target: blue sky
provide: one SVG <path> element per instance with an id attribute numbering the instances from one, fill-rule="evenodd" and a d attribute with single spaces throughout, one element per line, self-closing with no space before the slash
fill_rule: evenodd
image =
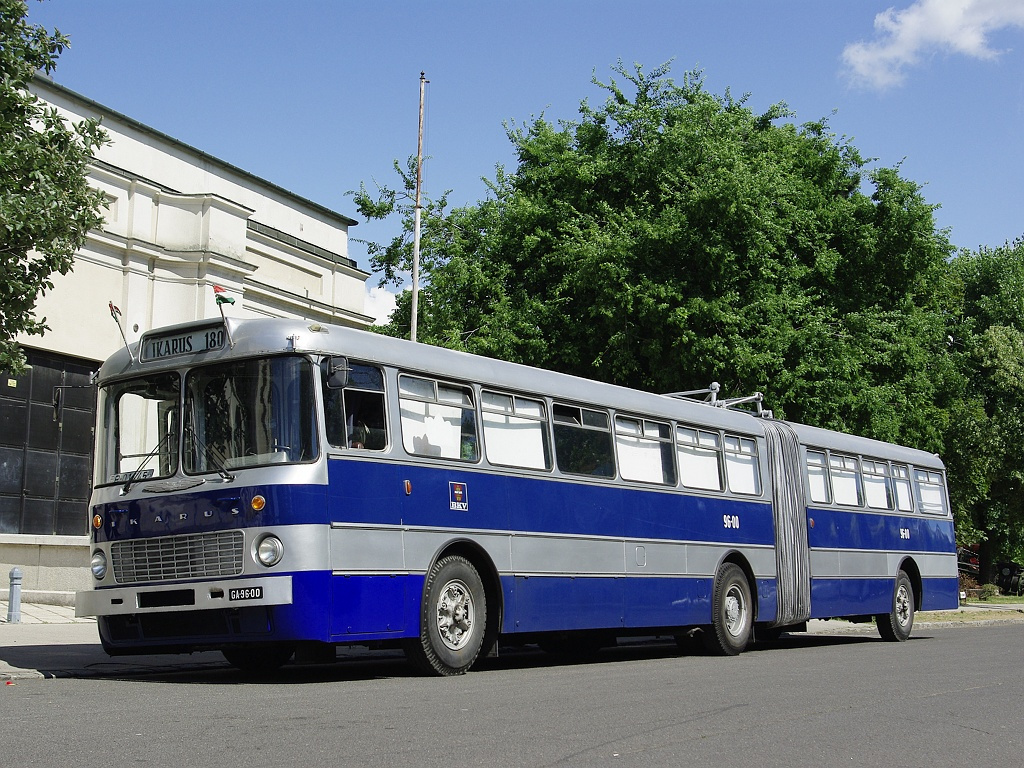
<path id="1" fill-rule="evenodd" d="M 1024 0 L 663 0 L 373 1 L 323 0 L 29 0 L 29 22 L 60 30 L 72 39 L 55 72 L 55 81 L 126 115 L 334 210 L 356 218 L 349 190 L 377 182 L 395 184 L 391 161 L 415 155 L 420 71 L 427 72 L 424 193 L 435 197 L 449 189 L 454 206 L 480 201 L 497 164 L 515 168 L 504 125 L 542 115 L 551 120 L 576 119 L 581 99 L 600 104 L 605 95 L 590 79 L 609 80 L 615 62 L 640 63 L 648 71 L 671 59 L 675 77 L 699 67 L 713 93 L 750 94 L 748 104 L 757 111 L 784 100 L 801 123 L 827 117 L 834 133 L 846 137 L 879 167 L 902 163 L 901 174 L 923 186 L 927 201 L 941 206 L 935 217 L 958 247 L 999 246 L 1024 234 L 1024 140 Z M 353 238 L 388 240 L 398 223 L 362 223 L 350 231 Z M 352 242 L 350 255 L 368 269 L 364 248 Z M 382 298 L 372 290 L 368 311 Z"/>

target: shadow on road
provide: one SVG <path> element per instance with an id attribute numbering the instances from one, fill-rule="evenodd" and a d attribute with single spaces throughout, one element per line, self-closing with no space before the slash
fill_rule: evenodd
<path id="1" fill-rule="evenodd" d="M 51 646 L 17 646 L 4 649 L 4 660 L 13 667 L 37 671 L 47 678 L 84 678 L 196 684 L 279 684 L 298 685 L 420 676 L 398 649 L 372 651 L 361 648 L 339 648 L 335 663 L 304 665 L 290 663 L 276 671 L 263 674 L 244 673 L 230 666 L 219 652 L 211 651 L 187 655 L 107 656 L 98 645 L 55 645 Z M 494 672 L 553 667 L 602 665 L 663 659 L 715 659 L 698 650 L 699 644 L 680 650 L 673 638 L 631 638 L 582 658 L 545 652 L 533 645 L 500 647 L 498 655 L 482 659 L 474 666 L 474 671 Z M 836 646 L 881 642 L 877 636 L 866 634 L 791 634 L 769 644 L 754 643 L 746 653 L 781 653 Z"/>

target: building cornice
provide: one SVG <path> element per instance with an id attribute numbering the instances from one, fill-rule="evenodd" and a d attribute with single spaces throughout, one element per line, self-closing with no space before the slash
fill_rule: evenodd
<path id="1" fill-rule="evenodd" d="M 359 222 L 288 190 L 276 184 L 183 142 L 67 88 L 58 84 L 50 78 L 38 73 L 33 78 L 33 87 L 53 90 L 70 100 L 78 102 L 91 110 L 121 122 L 140 132 L 184 150 L 223 170 L 236 174 L 259 184 L 295 202 L 312 209 L 346 227 L 356 226 Z"/>

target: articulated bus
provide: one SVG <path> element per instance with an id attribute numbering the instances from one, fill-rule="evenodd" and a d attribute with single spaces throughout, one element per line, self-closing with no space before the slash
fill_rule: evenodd
<path id="1" fill-rule="evenodd" d="M 900 642 L 910 637 L 915 611 L 955 608 L 958 603 L 956 546 L 942 462 L 927 452 L 774 419 L 769 413 L 640 391 L 355 330 L 294 320 L 221 318 L 157 329 L 109 358 L 100 369 L 91 542 L 93 589 L 77 593 L 76 615 L 97 617 L 101 644 L 111 655 L 219 650 L 230 663 L 245 670 L 269 670 L 289 661 L 334 659 L 338 646 L 402 647 L 411 661 L 429 674 L 460 674 L 500 645 L 532 644 L 563 652 L 594 650 L 629 636 L 700 637 L 710 651 L 728 656 L 805 627 L 810 618 L 874 619 L 883 638 Z"/>

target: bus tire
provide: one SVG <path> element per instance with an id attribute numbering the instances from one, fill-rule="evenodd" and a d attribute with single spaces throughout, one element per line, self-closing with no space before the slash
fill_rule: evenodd
<path id="1" fill-rule="evenodd" d="M 259 645 L 248 647 L 225 648 L 220 651 L 227 662 L 232 666 L 242 671 L 254 674 L 274 672 L 290 660 L 295 651 L 294 645 L 286 644 L 274 644 L 272 645 Z"/>
<path id="2" fill-rule="evenodd" d="M 913 625 L 915 609 L 915 597 L 912 583 L 906 572 L 902 570 L 897 574 L 890 613 L 884 614 L 878 614 L 875 618 L 878 631 L 883 640 L 894 642 L 903 642 L 910 638 Z"/>
<path id="3" fill-rule="evenodd" d="M 753 607 L 750 586 L 742 569 L 734 563 L 725 563 L 719 570 L 714 583 L 712 605 L 712 625 L 702 633 L 705 648 L 711 653 L 730 656 L 737 655 L 745 650 L 751 638 L 753 625 Z"/>
<path id="4" fill-rule="evenodd" d="M 486 596 L 482 581 L 476 569 L 466 558 L 454 554 L 439 559 L 427 574 L 422 604 L 420 636 L 406 644 L 406 654 L 415 665 L 428 674 L 447 676 L 463 674 L 469 669 L 480 654 L 485 636 L 487 611 Z"/>

